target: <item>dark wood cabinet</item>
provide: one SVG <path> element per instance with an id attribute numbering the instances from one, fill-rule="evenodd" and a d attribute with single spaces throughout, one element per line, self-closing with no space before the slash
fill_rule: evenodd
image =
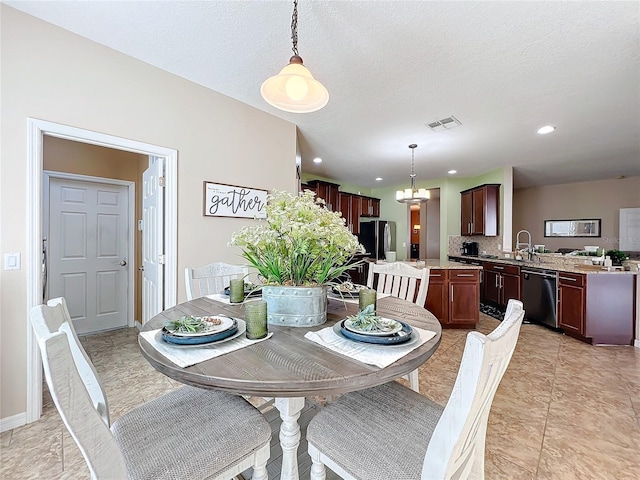
<path id="1" fill-rule="evenodd" d="M 484 262 L 484 280 L 483 284 L 484 290 L 482 297 L 485 302 L 494 304 L 500 307 L 505 307 L 509 299 L 521 300 L 521 292 L 520 270 L 519 266 L 499 264 L 490 262 Z"/>
<path id="2" fill-rule="evenodd" d="M 486 184 L 467 190 L 461 192 L 461 235 L 475 235 L 494 236 L 498 235 L 499 215 L 499 204 L 500 184 Z"/>
<path id="3" fill-rule="evenodd" d="M 566 332 L 570 332 L 575 333 L 581 336 L 585 336 L 585 290 L 584 286 L 585 280 L 584 275 L 564 272 L 560 272 L 558 280 L 558 326 Z"/>
<path id="4" fill-rule="evenodd" d="M 306 183 L 314 189 L 317 197 L 323 199 L 325 202 L 326 208 L 332 211 L 338 211 L 339 205 L 339 185 L 324 181 L 318 180 L 310 180 Z"/>
<path id="5" fill-rule="evenodd" d="M 426 307 L 440 322 L 444 328 L 475 328 L 479 320 L 479 269 L 431 269 Z"/>
<path id="6" fill-rule="evenodd" d="M 360 196 L 361 202 L 361 216 L 368 217 L 380 217 L 380 199 L 374 198 L 372 197 Z"/>
<path id="7" fill-rule="evenodd" d="M 359 234 L 361 210 L 362 209 L 360 196 L 355 195 L 343 192 L 339 192 L 339 210 L 345 219 L 346 225 L 352 233 L 356 235 Z"/>

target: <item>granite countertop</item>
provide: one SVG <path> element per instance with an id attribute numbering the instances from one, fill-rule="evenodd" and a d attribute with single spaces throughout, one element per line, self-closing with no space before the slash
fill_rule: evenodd
<path id="1" fill-rule="evenodd" d="M 611 272 L 605 267 L 594 265 L 581 265 L 585 258 L 575 257 L 570 260 L 565 257 L 539 257 L 543 261 L 521 261 L 513 259 L 489 258 L 459 255 L 450 255 L 450 257 L 461 258 L 469 260 L 514 265 L 525 267 L 538 268 L 563 272 L 585 274 L 612 274 L 616 275 L 625 274 L 638 275 L 637 271 L 622 270 L 621 267 L 612 267 Z M 559 261 L 569 261 L 569 264 L 562 264 L 549 259 L 552 258 L 563 259 Z M 473 268 L 473 265 L 460 264 L 465 268 Z"/>
<path id="2" fill-rule="evenodd" d="M 417 261 L 409 262 L 402 262 L 417 268 L 426 267 L 433 269 L 465 269 L 469 270 L 474 269 L 481 270 L 483 266 L 478 266 L 463 264 L 445 259 L 444 260 L 432 259 Z"/>

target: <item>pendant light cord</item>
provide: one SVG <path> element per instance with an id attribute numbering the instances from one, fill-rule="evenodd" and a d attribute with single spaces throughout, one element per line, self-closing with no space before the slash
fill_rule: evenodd
<path id="1" fill-rule="evenodd" d="M 411 160 L 411 169 L 410 182 L 411 190 L 415 192 L 415 176 L 416 178 L 414 163 L 414 157 L 415 149 L 417 146 L 416 144 L 412 144 L 408 146 L 410 148 L 412 153 Z"/>
<path id="2" fill-rule="evenodd" d="M 293 45 L 292 50 L 295 56 L 299 56 L 298 53 L 297 44 L 298 40 L 297 33 L 298 13 L 297 8 L 298 4 L 298 0 L 294 0 L 293 5 L 294 3 L 294 8 L 292 16 L 291 27 L 291 38 Z"/>

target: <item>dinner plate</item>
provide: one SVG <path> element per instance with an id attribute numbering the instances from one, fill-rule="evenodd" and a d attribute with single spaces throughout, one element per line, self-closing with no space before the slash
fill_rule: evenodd
<path id="1" fill-rule="evenodd" d="M 198 337 L 209 336 L 232 329 L 237 326 L 237 322 L 232 318 L 225 315 L 211 315 L 206 318 L 216 318 L 220 320 L 222 324 L 212 326 L 207 329 L 200 332 L 178 332 L 173 330 L 166 326 L 162 329 L 167 333 L 176 337 Z M 204 317 L 195 316 L 196 319 L 200 319 Z"/>
<path id="2" fill-rule="evenodd" d="M 374 336 L 390 336 L 395 334 L 399 332 L 403 329 L 403 325 L 399 321 L 382 317 L 381 320 L 388 324 L 391 327 L 387 330 L 383 331 L 377 330 L 373 331 L 363 330 L 362 328 L 352 325 L 355 320 L 351 319 L 345 319 L 343 323 L 343 328 L 352 332 L 363 335 Z"/>
<path id="3" fill-rule="evenodd" d="M 163 341 L 172 347 L 179 348 L 213 348 L 217 345 L 234 339 L 242 335 L 246 332 L 246 324 L 244 320 L 240 319 L 234 319 L 237 323 L 237 328 L 224 332 L 228 335 L 216 340 L 202 341 L 204 337 L 185 339 L 181 340 L 191 340 L 199 343 L 175 343 L 171 340 L 175 340 L 176 338 L 165 334 L 161 328 L 156 335 L 156 341 Z"/>
<path id="4" fill-rule="evenodd" d="M 400 347 L 405 347 L 419 341 L 420 337 L 419 333 L 413 329 L 407 324 L 400 321 L 404 328 L 399 332 L 391 336 L 382 337 L 378 336 L 363 335 L 347 330 L 342 326 L 343 321 L 336 323 L 333 327 L 334 332 L 341 337 L 353 341 L 361 343 L 366 343 L 384 346 L 387 348 Z"/>

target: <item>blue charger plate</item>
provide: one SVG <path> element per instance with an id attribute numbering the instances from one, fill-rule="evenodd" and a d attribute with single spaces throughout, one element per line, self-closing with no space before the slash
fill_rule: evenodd
<path id="1" fill-rule="evenodd" d="M 382 345 L 393 345 L 402 344 L 410 341 L 414 336 L 412 327 L 406 323 L 399 320 L 397 320 L 402 326 L 402 330 L 394 334 L 387 336 L 376 336 L 358 333 L 349 330 L 344 327 L 344 320 L 336 324 L 341 335 L 348 339 L 360 342 Z"/>
<path id="2" fill-rule="evenodd" d="M 236 319 L 234 317 L 232 327 L 223 331 L 210 334 L 212 335 L 188 336 L 183 336 L 174 334 L 170 332 L 164 326 L 162 330 L 162 339 L 169 343 L 180 345 L 198 345 L 210 343 L 225 339 L 237 333 L 238 329 L 238 324 Z"/>

